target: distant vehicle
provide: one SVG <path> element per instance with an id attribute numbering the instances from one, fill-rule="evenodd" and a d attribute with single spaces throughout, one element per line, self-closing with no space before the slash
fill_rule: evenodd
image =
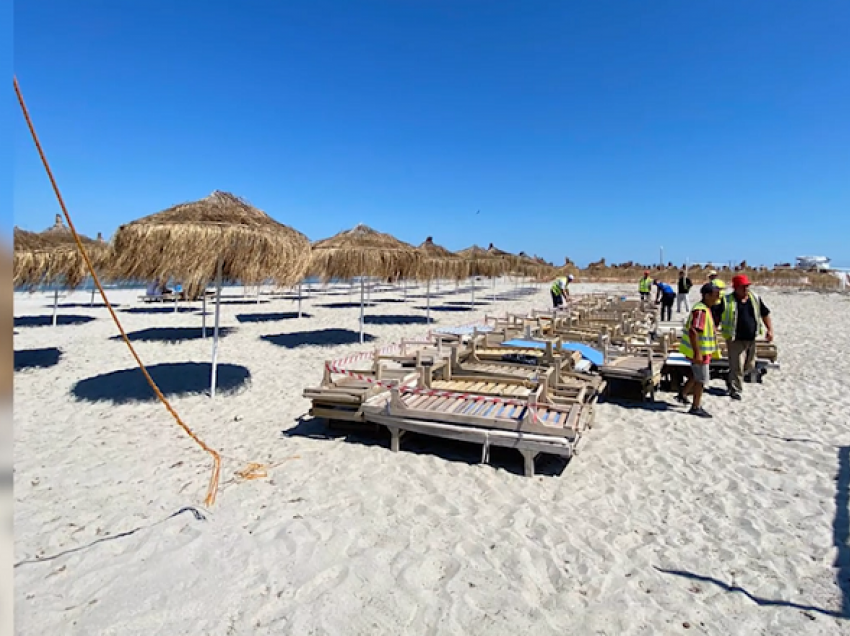
<path id="1" fill-rule="evenodd" d="M 831 269 L 831 259 L 823 256 L 797 256 L 795 267 L 799 269 L 824 271 Z"/>

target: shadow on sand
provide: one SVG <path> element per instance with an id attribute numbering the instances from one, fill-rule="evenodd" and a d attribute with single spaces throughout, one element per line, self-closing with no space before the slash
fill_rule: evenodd
<path id="1" fill-rule="evenodd" d="M 366 315 L 364 318 L 364 324 L 383 325 L 402 325 L 427 324 L 428 322 L 425 316 L 411 315 Z"/>
<path id="2" fill-rule="evenodd" d="M 186 306 L 182 304 L 178 306 L 176 311 L 173 303 L 169 304 L 161 305 L 151 307 L 146 306 L 142 307 L 134 307 L 120 310 L 123 312 L 130 314 L 136 314 L 149 315 L 158 314 L 191 313 L 198 312 L 200 308 L 198 307 Z"/>
<path id="3" fill-rule="evenodd" d="M 63 353 L 57 348 L 43 348 L 41 349 L 33 349 L 14 351 L 14 370 L 18 371 L 26 369 L 39 368 L 47 368 L 57 365 Z"/>
<path id="4" fill-rule="evenodd" d="M 118 404 L 146 401 L 153 401 L 157 399 L 138 367 L 99 375 L 79 381 L 70 390 L 75 399 L 92 402 L 108 401 Z M 205 393 L 209 390 L 211 371 L 211 363 L 184 362 L 186 363 L 165 363 L 148 366 L 147 370 L 165 396 L 179 396 Z M 237 392 L 249 383 L 251 375 L 247 368 L 237 365 L 221 363 L 217 365 L 217 395 L 230 394 Z"/>
<path id="5" fill-rule="evenodd" d="M 330 346 L 359 343 L 359 332 L 345 329 L 338 329 L 332 328 L 328 329 L 261 336 L 261 339 L 284 348 L 295 348 L 303 346 Z M 372 334 L 364 334 L 364 342 L 370 342 L 376 340 Z"/>
<path id="6" fill-rule="evenodd" d="M 236 320 L 241 323 L 255 323 L 272 322 L 299 318 L 297 310 L 296 312 L 268 313 L 240 314 L 236 315 Z M 313 316 L 305 312 L 302 312 L 301 318 L 310 318 Z"/>
<path id="7" fill-rule="evenodd" d="M 326 303 L 317 305 L 320 307 L 335 309 L 343 309 L 360 308 L 360 302 L 333 302 L 331 303 Z M 373 307 L 375 302 L 364 301 L 363 306 L 366 307 Z"/>
<path id="8" fill-rule="evenodd" d="M 295 427 L 282 431 L 284 437 L 301 437 L 331 440 L 344 438 L 349 442 L 370 446 L 380 446 L 389 450 L 390 437 L 385 427 L 368 424 L 357 425 L 347 422 L 339 423 L 335 422 L 329 423 L 323 419 L 303 416 L 296 419 Z M 473 465 L 481 463 L 482 446 L 479 444 L 435 437 L 408 432 L 404 435 L 401 445 L 401 452 L 408 452 L 419 455 L 435 456 L 447 461 Z M 517 450 L 491 445 L 488 466 L 517 475 L 524 475 L 524 465 L 522 457 Z M 542 476 L 558 476 L 562 474 L 569 462 L 565 457 L 551 455 L 539 455 L 535 463 L 535 474 Z"/>
<path id="9" fill-rule="evenodd" d="M 100 302 L 92 304 L 83 302 L 78 303 L 61 303 L 57 305 L 58 308 L 63 309 L 81 308 L 86 309 L 95 309 L 104 308 L 107 306 Z M 111 303 L 112 308 L 117 308 L 123 305 L 116 303 Z M 52 304 L 44 306 L 46 307 L 53 308 Z"/>
<path id="10" fill-rule="evenodd" d="M 833 523 L 833 543 L 836 549 L 836 558 L 833 564 L 837 585 L 841 593 L 841 610 L 829 609 L 777 599 L 772 599 L 756 596 L 744 588 L 724 582 L 716 578 L 687 571 L 654 567 L 658 571 L 688 579 L 712 584 L 730 593 L 741 593 L 760 606 L 779 606 L 832 617 L 846 619 L 850 618 L 850 544 L 850 513 L 847 508 L 850 503 L 850 447 L 844 446 L 838 449 L 838 466 L 835 499 L 836 511 Z"/>
<path id="11" fill-rule="evenodd" d="M 149 328 L 126 333 L 130 341 L 153 342 L 157 342 L 173 344 L 191 340 L 198 340 L 203 338 L 203 331 L 201 327 L 163 327 L 159 328 Z M 219 327 L 219 337 L 221 338 L 231 334 L 235 330 L 230 327 Z M 207 339 L 213 338 L 213 326 L 208 326 L 206 330 Z M 110 338 L 112 340 L 123 340 L 119 334 Z"/>
<path id="12" fill-rule="evenodd" d="M 448 312 L 455 313 L 468 312 L 472 311 L 472 308 L 468 306 L 432 306 L 430 309 L 431 312 Z M 424 311 L 428 311 L 426 306 L 417 306 L 413 309 Z"/>
<path id="13" fill-rule="evenodd" d="M 53 325 L 53 319 L 52 315 L 40 315 L 36 316 L 22 316 L 14 318 L 14 327 L 44 327 Z M 76 315 L 65 315 L 59 314 L 57 317 L 57 325 L 62 326 L 79 325 L 88 323 L 96 319 L 90 316 Z"/>

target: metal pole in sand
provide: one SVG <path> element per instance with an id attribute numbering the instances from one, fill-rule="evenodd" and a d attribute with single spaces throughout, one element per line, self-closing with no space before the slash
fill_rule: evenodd
<path id="1" fill-rule="evenodd" d="M 90 303 L 90 307 L 93 307 L 94 299 L 96 291 L 96 289 L 93 284 L 92 289 Z"/>
<path id="2" fill-rule="evenodd" d="M 471 305 L 470 305 L 474 310 L 475 302 L 475 277 L 473 276 L 471 280 L 472 280 L 471 298 Z"/>
<path id="3" fill-rule="evenodd" d="M 363 344 L 364 340 L 364 283 L 362 275 L 360 278 L 361 295 L 360 293 L 360 319 L 359 323 L 360 325 L 360 344 Z"/>
<path id="4" fill-rule="evenodd" d="M 207 313 L 206 308 L 206 296 L 207 298 L 206 290 L 206 286 L 203 291 L 202 300 L 202 338 L 207 338 L 206 329 L 206 317 Z"/>
<path id="5" fill-rule="evenodd" d="M 54 327 L 57 326 L 57 322 L 58 300 L 58 296 L 59 292 L 57 287 L 54 291 L 54 302 L 53 309 L 52 324 Z"/>
<path id="6" fill-rule="evenodd" d="M 428 279 L 426 283 L 426 323 L 430 324 L 431 320 L 430 319 L 430 279 Z"/>
<path id="7" fill-rule="evenodd" d="M 214 329 L 212 355 L 211 374 L 211 385 L 210 394 L 211 398 L 215 398 L 217 371 L 218 343 L 219 339 L 220 308 L 220 304 L 222 269 L 222 259 L 219 258 L 216 282 L 216 299 L 215 306 Z"/>
<path id="8" fill-rule="evenodd" d="M 302 284 L 303 283 L 299 282 L 298 287 L 298 318 L 302 318 Z"/>

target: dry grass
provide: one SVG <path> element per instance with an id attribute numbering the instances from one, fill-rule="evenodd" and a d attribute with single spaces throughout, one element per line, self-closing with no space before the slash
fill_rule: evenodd
<path id="1" fill-rule="evenodd" d="M 36 233 L 14 228 L 13 285 L 33 286 L 43 284 L 61 283 L 72 289 L 78 287 L 90 273 L 70 230 L 61 223 L 61 215 L 57 215 L 56 225 L 42 233 Z M 80 239 L 94 267 L 99 270 L 106 265 L 109 253 L 107 245 L 102 240 L 98 241 L 81 235 Z"/>
<path id="2" fill-rule="evenodd" d="M 469 262 L 461 257 L 442 246 L 435 244 L 432 237 L 427 237 L 425 241 L 416 248 L 420 253 L 420 265 L 415 276 L 419 280 L 445 279 L 462 280 L 468 278 L 470 274 Z"/>
<path id="3" fill-rule="evenodd" d="M 384 278 L 411 278 L 416 276 L 421 264 L 421 254 L 415 247 L 396 238 L 361 224 L 351 229 L 339 233 L 331 237 L 313 243 L 309 274 L 322 277 L 325 281 L 333 279 L 347 280 L 361 276 L 370 276 Z"/>
<path id="4" fill-rule="evenodd" d="M 469 263 L 469 274 L 472 276 L 478 276 L 493 277 L 500 276 L 510 271 L 510 262 L 476 245 L 472 246 L 456 253 Z"/>
<path id="5" fill-rule="evenodd" d="M 290 286 L 302 279 L 310 262 L 310 242 L 303 234 L 276 221 L 263 212 L 230 193 L 217 191 L 198 201 L 176 205 L 168 209 L 121 226 L 113 238 L 109 272 L 112 278 L 150 281 L 175 279 L 189 295 L 197 295 L 216 279 L 218 263 L 221 259 L 223 281 L 257 284 L 270 279 L 282 286 Z"/>

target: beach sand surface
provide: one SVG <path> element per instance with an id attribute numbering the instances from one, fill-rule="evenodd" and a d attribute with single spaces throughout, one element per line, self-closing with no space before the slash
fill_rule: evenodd
<path id="1" fill-rule="evenodd" d="M 391 453 L 384 437 L 330 434 L 323 422 L 310 420 L 301 391 L 320 382 L 323 361 L 364 349 L 356 341 L 358 307 L 327 306 L 358 302 L 345 284 L 304 300 L 309 317 L 296 318 L 293 299 L 222 304 L 221 375 L 227 389 L 213 400 L 200 393 L 170 395 L 171 402 L 188 426 L 225 456 L 218 502 L 210 510 L 201 506 L 213 464 L 156 400 L 138 399 L 138 378 L 117 375 L 135 364 L 104 307 L 88 307 L 87 291 L 62 296 L 60 315 L 94 320 L 57 326 L 25 326 L 52 312 L 50 294 L 16 294 L 14 426 L 15 616 L 17 634 L 151 635 L 312 634 L 537 634 L 850 634 L 850 523 L 847 510 L 850 475 L 850 325 L 848 296 L 764 291 L 764 299 L 773 311 L 782 369 L 746 386 L 742 403 L 711 394 L 704 403 L 715 419 L 691 418 L 664 392 L 656 405 L 601 403 L 581 453 L 569 463 L 543 458 L 533 479 L 524 477 L 518 453 L 493 448 L 490 464 L 480 464 L 480 447 L 418 437 L 406 440 L 401 453 Z M 205 388 L 212 340 L 187 339 L 202 322 L 196 303 L 186 312 L 140 304 L 137 289 L 109 292 L 146 365 L 165 370 L 165 391 Z M 366 310 L 374 346 L 425 333 L 423 298 L 377 303 Z M 547 285 L 522 298 L 490 301 L 490 282 L 483 282 L 475 312 L 434 311 L 439 325 L 464 324 L 483 314 L 549 306 Z M 235 477 L 250 461 L 270 465 L 267 478 L 244 481 Z M 434 300 L 434 306 L 457 307 L 470 296 L 449 293 Z M 574 285 L 575 292 L 623 289 L 610 286 Z M 374 294 L 375 302 L 403 299 L 398 291 Z"/>

